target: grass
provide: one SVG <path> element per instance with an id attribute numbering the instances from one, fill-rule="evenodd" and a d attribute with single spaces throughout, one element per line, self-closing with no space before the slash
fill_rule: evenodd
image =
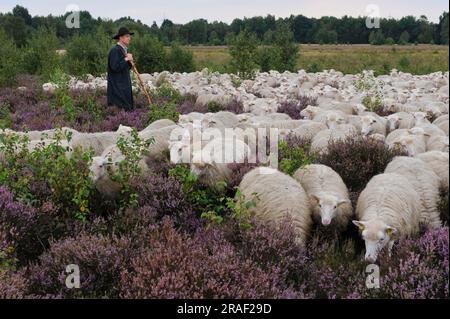
<path id="1" fill-rule="evenodd" d="M 375 70 L 377 74 L 387 74 L 391 69 L 396 68 L 402 71 L 417 74 L 425 74 L 433 72 L 449 70 L 449 46 L 427 45 L 410 45 L 402 46 L 396 45 L 392 46 L 350 45 L 307 45 L 300 45 L 300 52 L 297 63 L 298 69 L 304 69 L 310 72 L 317 72 L 326 69 L 334 69 L 342 72 L 346 74 L 350 74 L 358 73 L 365 69 L 371 69 Z M 226 46 L 188 46 L 187 48 L 193 52 L 195 61 L 198 69 L 202 69 L 206 67 L 212 70 L 222 72 L 227 72 L 227 65 L 230 61 L 230 57 Z"/>

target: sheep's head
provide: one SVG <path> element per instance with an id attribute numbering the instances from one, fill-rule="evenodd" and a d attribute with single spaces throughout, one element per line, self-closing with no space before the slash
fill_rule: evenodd
<path id="1" fill-rule="evenodd" d="M 427 114 L 424 112 L 413 112 L 412 114 L 415 120 L 415 125 L 428 124 L 429 122 L 428 117 L 427 119 Z"/>
<path id="2" fill-rule="evenodd" d="M 389 132 L 391 132 L 399 128 L 400 122 L 402 120 L 398 114 L 392 114 L 387 117 L 387 127 Z"/>
<path id="3" fill-rule="evenodd" d="M 417 148 L 415 144 L 415 137 L 410 135 L 406 135 L 398 138 L 398 139 L 394 144 L 398 147 L 404 150 L 408 153 L 409 156 L 414 156 L 418 154 L 418 152 Z"/>
<path id="4" fill-rule="evenodd" d="M 360 115 L 367 111 L 367 108 L 362 104 L 357 104 L 354 108 L 355 113 L 358 115 Z"/>
<path id="5" fill-rule="evenodd" d="M 377 124 L 377 121 L 375 117 L 371 115 L 366 115 L 361 118 L 361 133 L 366 136 L 371 134 L 375 129 L 375 125 Z"/>
<path id="6" fill-rule="evenodd" d="M 345 204 L 350 204 L 350 201 L 347 199 L 342 199 L 338 196 L 334 194 L 326 193 L 322 193 L 320 194 L 312 194 L 310 197 L 310 201 L 312 206 L 319 210 L 321 218 L 322 225 L 326 226 L 330 225 L 332 221 L 336 216 L 340 207 Z"/>
<path id="7" fill-rule="evenodd" d="M 329 129 L 336 129 L 338 125 L 345 124 L 346 122 L 344 117 L 339 114 L 335 113 L 330 113 L 326 115 L 326 124 Z"/>
<path id="8" fill-rule="evenodd" d="M 191 139 L 189 130 L 185 130 L 181 139 L 182 140 L 169 141 L 170 159 L 170 160 L 173 164 L 184 163 L 189 163 L 190 159 L 191 151 L 190 147 L 191 145 Z"/>
<path id="9" fill-rule="evenodd" d="M 302 118 L 312 120 L 317 113 L 318 113 L 319 109 L 318 107 L 308 105 L 305 109 L 300 112 L 300 114 Z"/>
<path id="10" fill-rule="evenodd" d="M 362 237 L 365 242 L 366 251 L 365 254 L 365 260 L 370 263 L 375 263 L 381 250 L 394 238 L 397 233 L 397 229 L 388 225 L 382 221 L 377 219 L 366 221 L 358 221 L 354 220 L 353 223 L 355 225 L 359 228 Z"/>

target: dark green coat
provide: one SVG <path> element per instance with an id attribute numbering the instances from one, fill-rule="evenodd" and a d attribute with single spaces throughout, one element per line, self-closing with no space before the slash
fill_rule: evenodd
<path id="1" fill-rule="evenodd" d="M 129 111 L 134 108 L 134 104 L 132 90 L 132 86 L 130 74 L 131 65 L 125 60 L 125 50 L 120 45 L 116 44 L 110 51 L 108 56 L 107 97 L 108 105 L 114 105 Z"/>

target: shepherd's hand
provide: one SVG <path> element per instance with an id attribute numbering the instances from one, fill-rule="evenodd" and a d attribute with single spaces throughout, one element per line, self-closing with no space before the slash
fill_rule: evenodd
<path id="1" fill-rule="evenodd" d="M 133 58 L 132 54 L 128 54 L 130 53 L 126 54 L 125 60 L 131 62 L 133 62 Z"/>

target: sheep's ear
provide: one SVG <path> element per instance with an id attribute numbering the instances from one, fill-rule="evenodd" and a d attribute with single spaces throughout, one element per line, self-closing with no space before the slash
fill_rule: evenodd
<path id="1" fill-rule="evenodd" d="M 311 204 L 315 206 L 315 205 L 319 204 L 320 200 L 319 199 L 315 194 L 312 194 L 308 197 L 310 197 L 310 200 Z"/>
<path id="2" fill-rule="evenodd" d="M 355 225 L 360 229 L 358 230 L 363 231 L 365 228 L 365 224 L 363 222 L 354 220 L 352 221 L 354 225 Z"/>
<path id="3" fill-rule="evenodd" d="M 385 231 L 387 236 L 391 237 L 396 234 L 397 234 L 397 229 L 393 227 L 389 226 L 387 226 Z"/>
<path id="4" fill-rule="evenodd" d="M 347 199 L 343 199 L 345 200 L 341 200 L 338 202 L 338 206 L 348 203 L 349 205 L 351 202 L 351 201 Z"/>

